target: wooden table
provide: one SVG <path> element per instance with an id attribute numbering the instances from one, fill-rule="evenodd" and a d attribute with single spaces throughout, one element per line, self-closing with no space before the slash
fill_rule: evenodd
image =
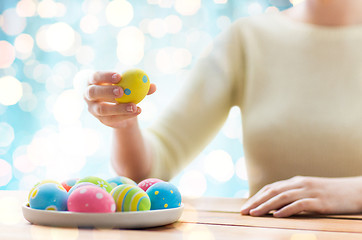
<path id="1" fill-rule="evenodd" d="M 238 212 L 245 199 L 217 198 L 184 198 L 185 208 L 183 214 L 178 222 L 166 226 L 148 229 L 138 230 L 103 229 L 86 229 L 49 227 L 33 225 L 27 222 L 23 217 L 21 209 L 22 203 L 26 201 L 27 193 L 19 191 L 0 191 L 0 240 L 69 240 L 84 239 L 88 240 L 99 239 L 106 240 L 141 239 L 203 240 L 226 239 L 239 239 L 264 240 L 268 239 L 283 240 L 317 240 L 326 239 L 330 240 L 339 239 L 362 239 L 362 215 L 302 216 L 278 219 L 271 216 L 259 217 L 243 216 Z"/>

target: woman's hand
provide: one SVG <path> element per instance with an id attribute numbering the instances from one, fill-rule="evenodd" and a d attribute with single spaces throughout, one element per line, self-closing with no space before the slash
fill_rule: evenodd
<path id="1" fill-rule="evenodd" d="M 90 79 L 84 95 L 84 97 L 88 105 L 88 111 L 98 119 L 104 124 L 110 127 L 115 128 L 120 128 L 126 124 L 124 124 L 125 120 L 132 119 L 139 115 L 142 110 L 133 103 L 128 103 L 120 104 L 116 102 L 115 98 L 120 98 L 123 94 L 123 90 L 120 86 L 112 85 L 117 83 L 121 81 L 121 75 L 113 72 L 96 72 L 91 79 Z M 151 84 L 148 94 L 149 95 L 155 92 L 156 88 L 155 84 Z"/>
<path id="2" fill-rule="evenodd" d="M 301 175 L 290 179 L 273 183 L 265 186 L 245 203 L 240 212 L 245 215 L 261 216 L 266 214 L 274 210 L 276 211 L 272 214 L 276 217 L 287 217 L 304 211 L 322 214 L 337 214 L 358 213 L 362 212 L 362 177 L 338 178 L 301 177 Z"/>

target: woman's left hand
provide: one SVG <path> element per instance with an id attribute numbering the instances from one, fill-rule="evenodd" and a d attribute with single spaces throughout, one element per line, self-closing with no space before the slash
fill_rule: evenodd
<path id="1" fill-rule="evenodd" d="M 362 212 L 362 177 L 336 178 L 304 177 L 297 176 L 290 179 L 276 182 L 265 186 L 245 203 L 240 212 L 245 215 L 261 216 L 266 214 L 274 210 L 276 211 L 272 214 L 276 217 L 287 217 L 304 211 L 322 214 L 337 214 L 358 213 Z"/>

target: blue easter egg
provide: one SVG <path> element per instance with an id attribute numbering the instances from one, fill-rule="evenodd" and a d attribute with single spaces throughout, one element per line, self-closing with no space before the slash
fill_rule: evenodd
<path id="1" fill-rule="evenodd" d="M 67 209 L 67 204 L 68 194 L 67 192 L 61 185 L 53 183 L 44 183 L 34 188 L 31 193 L 29 201 L 29 206 L 34 209 L 45 210 L 66 211 Z"/>
<path id="2" fill-rule="evenodd" d="M 80 187 L 87 186 L 98 186 L 94 184 L 89 182 L 83 182 L 81 183 L 76 184 L 71 188 L 70 189 L 68 193 L 69 196 L 74 190 L 75 190 Z"/>
<path id="3" fill-rule="evenodd" d="M 137 186 L 137 183 L 132 180 L 132 179 L 122 176 L 118 176 L 111 178 L 106 181 L 113 187 L 111 188 L 114 188 L 120 185 L 124 184 L 128 184 Z"/>
<path id="4" fill-rule="evenodd" d="M 151 203 L 151 210 L 163 209 L 176 208 L 181 206 L 181 202 L 182 200 L 181 195 L 177 187 L 174 185 L 168 182 L 158 182 L 147 189 L 146 193 L 147 193 L 150 199 Z"/>

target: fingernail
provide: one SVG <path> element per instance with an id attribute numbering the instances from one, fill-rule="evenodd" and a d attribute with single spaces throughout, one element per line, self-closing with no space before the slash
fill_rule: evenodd
<path id="1" fill-rule="evenodd" d="M 128 105 L 130 106 L 126 106 L 128 107 L 126 108 L 128 112 L 133 112 L 133 106 L 132 105 Z"/>
<path id="2" fill-rule="evenodd" d="M 118 74 L 116 73 L 112 75 L 112 82 L 117 83 L 121 80 L 121 76 Z"/>
<path id="3" fill-rule="evenodd" d="M 115 88 L 113 91 L 113 94 L 116 96 L 120 96 L 121 94 L 121 92 L 119 88 Z"/>

